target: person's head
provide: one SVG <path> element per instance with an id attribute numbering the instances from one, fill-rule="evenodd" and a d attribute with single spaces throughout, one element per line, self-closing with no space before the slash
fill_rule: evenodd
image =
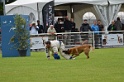
<path id="1" fill-rule="evenodd" d="M 53 29 L 55 27 L 52 25 L 50 25 L 50 28 Z"/>
<path id="2" fill-rule="evenodd" d="M 120 17 L 117 17 L 117 21 L 120 21 Z"/>
<path id="3" fill-rule="evenodd" d="M 46 44 L 46 48 L 50 48 L 51 46 L 51 42 L 50 41 L 46 41 L 45 44 Z"/>
<path id="4" fill-rule="evenodd" d="M 97 21 L 95 21 L 97 20 L 93 21 L 94 25 L 97 25 Z"/>
<path id="5" fill-rule="evenodd" d="M 97 24 L 101 24 L 101 20 L 97 20 Z"/>
<path id="6" fill-rule="evenodd" d="M 37 24 L 40 24 L 40 20 L 37 20 Z"/>
<path id="7" fill-rule="evenodd" d="M 113 26 L 115 23 L 114 19 L 111 23 Z"/>
<path id="8" fill-rule="evenodd" d="M 34 22 L 32 22 L 32 26 L 36 26 L 36 23 Z"/>
<path id="9" fill-rule="evenodd" d="M 85 23 L 86 25 L 87 21 L 85 18 L 83 22 L 84 23 Z"/>
<path id="10" fill-rule="evenodd" d="M 69 20 L 69 17 L 67 16 L 64 18 L 67 20 Z"/>
<path id="11" fill-rule="evenodd" d="M 69 20 L 72 22 L 74 22 L 74 19 L 72 18 Z"/>

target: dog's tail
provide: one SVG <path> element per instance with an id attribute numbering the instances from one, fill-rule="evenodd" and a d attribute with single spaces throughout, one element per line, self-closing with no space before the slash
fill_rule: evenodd
<path id="1" fill-rule="evenodd" d="M 88 40 L 86 40 L 82 42 L 82 45 L 87 44 L 88 44 Z"/>
<path id="2" fill-rule="evenodd" d="M 91 45 L 88 47 L 90 48 L 90 52 L 93 52 L 95 48 Z"/>

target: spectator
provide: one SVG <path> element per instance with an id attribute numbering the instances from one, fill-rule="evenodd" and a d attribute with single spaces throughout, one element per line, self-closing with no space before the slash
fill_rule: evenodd
<path id="1" fill-rule="evenodd" d="M 36 34 L 37 36 L 38 32 L 39 27 L 37 26 L 35 22 L 34 21 L 30 27 L 30 35 L 35 35 Z M 37 51 L 37 49 L 33 49 L 36 51 Z M 31 49 L 31 51 L 32 51 L 32 50 Z"/>
<path id="2" fill-rule="evenodd" d="M 104 27 L 102 23 L 101 24 L 101 20 L 97 20 L 97 24 L 99 28 L 100 34 L 99 32 L 100 43 L 100 47 L 102 47 L 102 33 L 105 33 L 101 31 L 104 31 Z"/>
<path id="3" fill-rule="evenodd" d="M 53 25 L 50 25 L 50 26 L 47 31 L 47 33 L 49 33 L 50 34 L 49 39 L 50 40 L 55 40 L 55 35 L 56 31 Z"/>
<path id="4" fill-rule="evenodd" d="M 72 28 L 71 23 L 69 20 L 69 19 L 67 15 L 64 22 L 64 26 L 65 32 L 71 32 L 71 26 Z M 65 43 L 66 44 L 70 44 L 71 38 L 71 34 L 68 34 L 64 36 L 65 38 L 64 44 Z"/>
<path id="5" fill-rule="evenodd" d="M 101 20 L 97 20 L 97 24 L 99 28 L 99 31 L 104 31 L 104 27 L 102 23 L 101 24 Z"/>
<path id="6" fill-rule="evenodd" d="M 68 16 L 66 16 L 64 23 L 65 32 L 71 32 L 71 22 L 69 20 Z"/>
<path id="7" fill-rule="evenodd" d="M 122 23 L 122 30 L 124 30 L 124 23 Z"/>
<path id="8" fill-rule="evenodd" d="M 41 25 L 39 20 L 37 20 L 37 25 L 39 28 L 38 33 L 43 33 L 44 31 L 43 25 Z"/>
<path id="9" fill-rule="evenodd" d="M 30 35 L 34 34 L 38 34 L 39 27 L 37 26 L 35 22 L 34 21 L 30 27 Z"/>
<path id="10" fill-rule="evenodd" d="M 115 21 L 113 20 L 109 26 L 108 29 L 108 31 L 115 31 L 116 30 Z"/>
<path id="11" fill-rule="evenodd" d="M 93 30 L 95 34 L 98 34 L 99 32 L 99 28 L 97 24 L 97 23 L 96 19 L 93 23 L 95 23 L 91 26 L 92 32 Z"/>
<path id="12" fill-rule="evenodd" d="M 91 27 L 91 28 L 94 32 L 95 45 L 95 48 L 98 48 L 99 42 L 99 35 L 98 37 L 99 32 L 99 28 L 97 24 L 97 23 L 96 19 L 93 23 L 94 23 Z"/>
<path id="13" fill-rule="evenodd" d="M 86 32 L 91 31 L 93 30 L 91 28 L 87 22 L 86 18 L 83 22 L 83 23 L 80 28 L 81 33 L 82 32 Z"/>
<path id="14" fill-rule="evenodd" d="M 73 18 L 70 19 L 71 25 L 71 32 L 75 32 L 75 29 L 76 25 Z"/>
<path id="15" fill-rule="evenodd" d="M 57 22 L 56 22 L 54 27 L 55 27 L 57 33 L 64 32 L 64 22 L 60 19 L 59 18 Z"/>
<path id="16" fill-rule="evenodd" d="M 118 31 L 122 29 L 122 24 L 119 17 L 117 17 L 117 21 L 115 23 L 116 30 Z"/>
<path id="17" fill-rule="evenodd" d="M 85 32 L 92 31 L 91 27 L 88 25 L 90 24 L 88 24 L 86 19 L 84 19 L 83 23 L 80 28 L 80 32 Z M 82 41 L 83 40 L 88 40 L 89 39 L 88 35 L 89 37 L 88 33 L 85 33 L 81 34 Z"/>

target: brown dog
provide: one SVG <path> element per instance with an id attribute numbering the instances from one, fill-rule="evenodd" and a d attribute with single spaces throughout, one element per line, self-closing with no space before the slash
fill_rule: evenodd
<path id="1" fill-rule="evenodd" d="M 72 56 L 73 58 L 77 56 L 79 56 L 79 53 L 80 55 L 83 51 L 87 57 L 87 60 L 89 58 L 89 54 L 90 50 L 93 50 L 93 47 L 89 44 L 83 44 L 80 46 L 76 46 L 71 48 L 67 50 L 62 51 L 66 54 L 72 54 Z"/>

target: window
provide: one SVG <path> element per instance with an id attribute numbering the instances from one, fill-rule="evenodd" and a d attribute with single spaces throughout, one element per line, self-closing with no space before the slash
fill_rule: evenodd
<path id="1" fill-rule="evenodd" d="M 124 23 L 124 12 L 118 12 L 117 17 L 120 17 L 122 23 Z"/>
<path id="2" fill-rule="evenodd" d="M 55 16 L 67 16 L 67 10 L 55 10 L 54 12 Z"/>
<path id="3" fill-rule="evenodd" d="M 32 13 L 29 14 L 30 23 L 35 22 L 36 21 L 35 17 L 36 16 Z"/>
<path id="4" fill-rule="evenodd" d="M 83 16 L 83 20 L 86 19 L 87 19 L 87 20 L 90 26 L 91 25 L 92 25 L 94 20 L 96 20 L 96 16 L 91 12 L 86 12 Z"/>

